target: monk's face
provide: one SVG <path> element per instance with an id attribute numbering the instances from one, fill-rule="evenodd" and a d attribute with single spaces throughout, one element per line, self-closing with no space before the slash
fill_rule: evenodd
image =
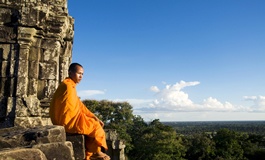
<path id="1" fill-rule="evenodd" d="M 82 67 L 80 66 L 76 66 L 75 69 L 75 71 L 71 71 L 69 72 L 69 76 L 75 83 L 79 83 L 82 79 L 84 71 Z"/>

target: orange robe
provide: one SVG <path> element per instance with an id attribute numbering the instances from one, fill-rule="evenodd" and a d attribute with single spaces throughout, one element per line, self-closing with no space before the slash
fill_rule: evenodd
<path id="1" fill-rule="evenodd" d="M 59 86 L 54 94 L 52 101 L 51 101 L 49 114 L 53 124 L 56 125 L 60 125 L 64 126 L 66 133 L 74 133 L 83 134 L 87 136 L 86 141 L 86 152 L 97 152 L 101 146 L 107 149 L 107 146 L 105 137 L 105 133 L 102 127 L 99 122 L 95 120 L 94 115 L 91 111 L 89 111 L 86 107 L 81 101 L 77 95 L 76 88 L 76 84 L 71 78 L 66 78 Z"/>

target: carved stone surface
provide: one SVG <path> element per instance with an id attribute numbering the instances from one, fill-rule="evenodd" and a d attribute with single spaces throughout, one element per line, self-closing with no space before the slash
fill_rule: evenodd
<path id="1" fill-rule="evenodd" d="M 2 157 L 19 160 L 30 159 L 55 159 L 74 160 L 74 155 L 72 143 L 66 140 L 66 136 L 64 128 L 65 127 L 52 125 L 53 126 L 40 126 L 32 128 L 28 128 L 12 127 L 8 128 L 0 129 L 0 160 L 1 160 L 1 156 Z"/>
<path id="2" fill-rule="evenodd" d="M 59 82 L 67 76 L 68 67 L 71 62 L 73 39 L 74 34 L 73 27 L 74 19 L 68 15 L 67 0 L 23 0 L 0 0 L 0 88 L 0 128 L 15 126 L 27 126 L 42 125 L 46 123 L 40 120 L 48 117 L 48 109 L 50 100 Z M 33 117 L 37 120 L 27 120 L 27 117 Z M 18 119 L 22 120 L 20 125 Z"/>
<path id="3" fill-rule="evenodd" d="M 73 146 L 75 160 L 84 160 L 85 158 L 85 136 L 80 134 L 68 134 L 67 132 L 66 136 L 66 140 L 71 142 Z"/>
<path id="4" fill-rule="evenodd" d="M 5 159 L 31 159 L 38 159 L 42 160 L 51 159 L 74 159 L 72 143 L 66 141 L 65 132 L 63 126 L 51 126 L 51 121 L 49 117 L 49 106 L 52 96 L 58 85 L 68 74 L 68 68 L 72 59 L 72 53 L 74 30 L 73 31 L 74 19 L 68 14 L 67 5 L 67 0 L 0 0 L 0 160 Z M 124 151 L 125 146 L 123 142 L 119 140 L 116 131 L 106 131 L 107 143 L 109 148 L 108 153 L 113 160 L 125 160 Z M 82 153 L 84 150 L 83 141 L 81 147 Z M 75 145 L 79 144 L 78 140 Z"/>
<path id="5" fill-rule="evenodd" d="M 28 159 L 49 159 L 79 160 L 83 160 L 85 156 L 85 136 L 77 134 L 66 134 L 63 126 L 49 125 L 51 126 L 41 126 L 30 128 L 11 127 L 9 128 L 0 129 L 0 160 L 2 160 L 1 157 L 9 158 L 11 159 L 22 160 L 20 156 L 24 156 Z M 115 130 L 105 130 L 108 147 L 109 148 L 106 153 L 110 156 L 112 160 L 125 160 L 124 149 L 125 148 L 124 141 L 120 140 Z M 31 154 L 37 157 L 36 158 L 32 158 Z M 25 155 L 28 151 L 29 157 Z"/>
<path id="6" fill-rule="evenodd" d="M 44 153 L 38 149 L 26 148 L 14 148 L 16 149 L 0 151 L 0 160 L 47 160 L 47 159 Z"/>
<path id="7" fill-rule="evenodd" d="M 72 143 L 67 141 L 65 142 L 50 143 L 34 145 L 33 148 L 41 150 L 44 153 L 48 160 L 58 159 L 69 160 L 75 160 L 74 155 Z"/>
<path id="8" fill-rule="evenodd" d="M 125 142 L 122 140 L 120 140 L 118 135 L 116 131 L 117 130 L 113 130 L 109 129 L 107 130 L 105 130 L 107 142 L 107 144 L 109 148 L 106 153 L 110 156 L 112 160 L 126 160 L 125 151 L 124 152 L 125 146 Z"/>
<path id="9" fill-rule="evenodd" d="M 23 147 L 28 147 L 41 143 L 63 142 L 67 141 L 66 140 L 66 136 L 64 128 L 61 126 L 37 126 L 39 127 L 29 128 L 25 128 L 15 127 L 0 129 L 0 149 L 6 148 Z"/>

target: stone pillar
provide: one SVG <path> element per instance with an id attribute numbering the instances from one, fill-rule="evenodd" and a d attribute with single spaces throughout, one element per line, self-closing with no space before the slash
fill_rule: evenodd
<path id="1" fill-rule="evenodd" d="M 46 125 L 50 123 L 48 116 L 49 106 L 50 100 L 59 82 L 63 80 L 67 75 L 67 71 L 68 67 L 71 62 L 72 53 L 73 37 L 74 32 L 73 27 L 74 19 L 69 16 L 67 8 L 67 0 L 0 0 L 0 128 L 15 126 L 31 127 L 37 125 Z"/>

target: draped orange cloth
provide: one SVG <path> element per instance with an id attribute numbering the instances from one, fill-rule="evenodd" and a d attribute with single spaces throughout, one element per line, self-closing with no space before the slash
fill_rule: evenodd
<path id="1" fill-rule="evenodd" d="M 58 125 L 64 126 L 66 133 L 73 133 L 82 134 L 86 135 L 86 152 L 96 152 L 100 150 L 99 147 L 103 147 L 107 150 L 107 146 L 105 137 L 105 133 L 102 127 L 99 122 L 94 117 L 96 116 L 90 111 L 89 111 L 79 98 L 76 91 L 76 83 L 70 78 L 66 78 L 58 87 L 54 95 L 50 105 L 50 109 L 49 113 L 53 124 Z"/>

